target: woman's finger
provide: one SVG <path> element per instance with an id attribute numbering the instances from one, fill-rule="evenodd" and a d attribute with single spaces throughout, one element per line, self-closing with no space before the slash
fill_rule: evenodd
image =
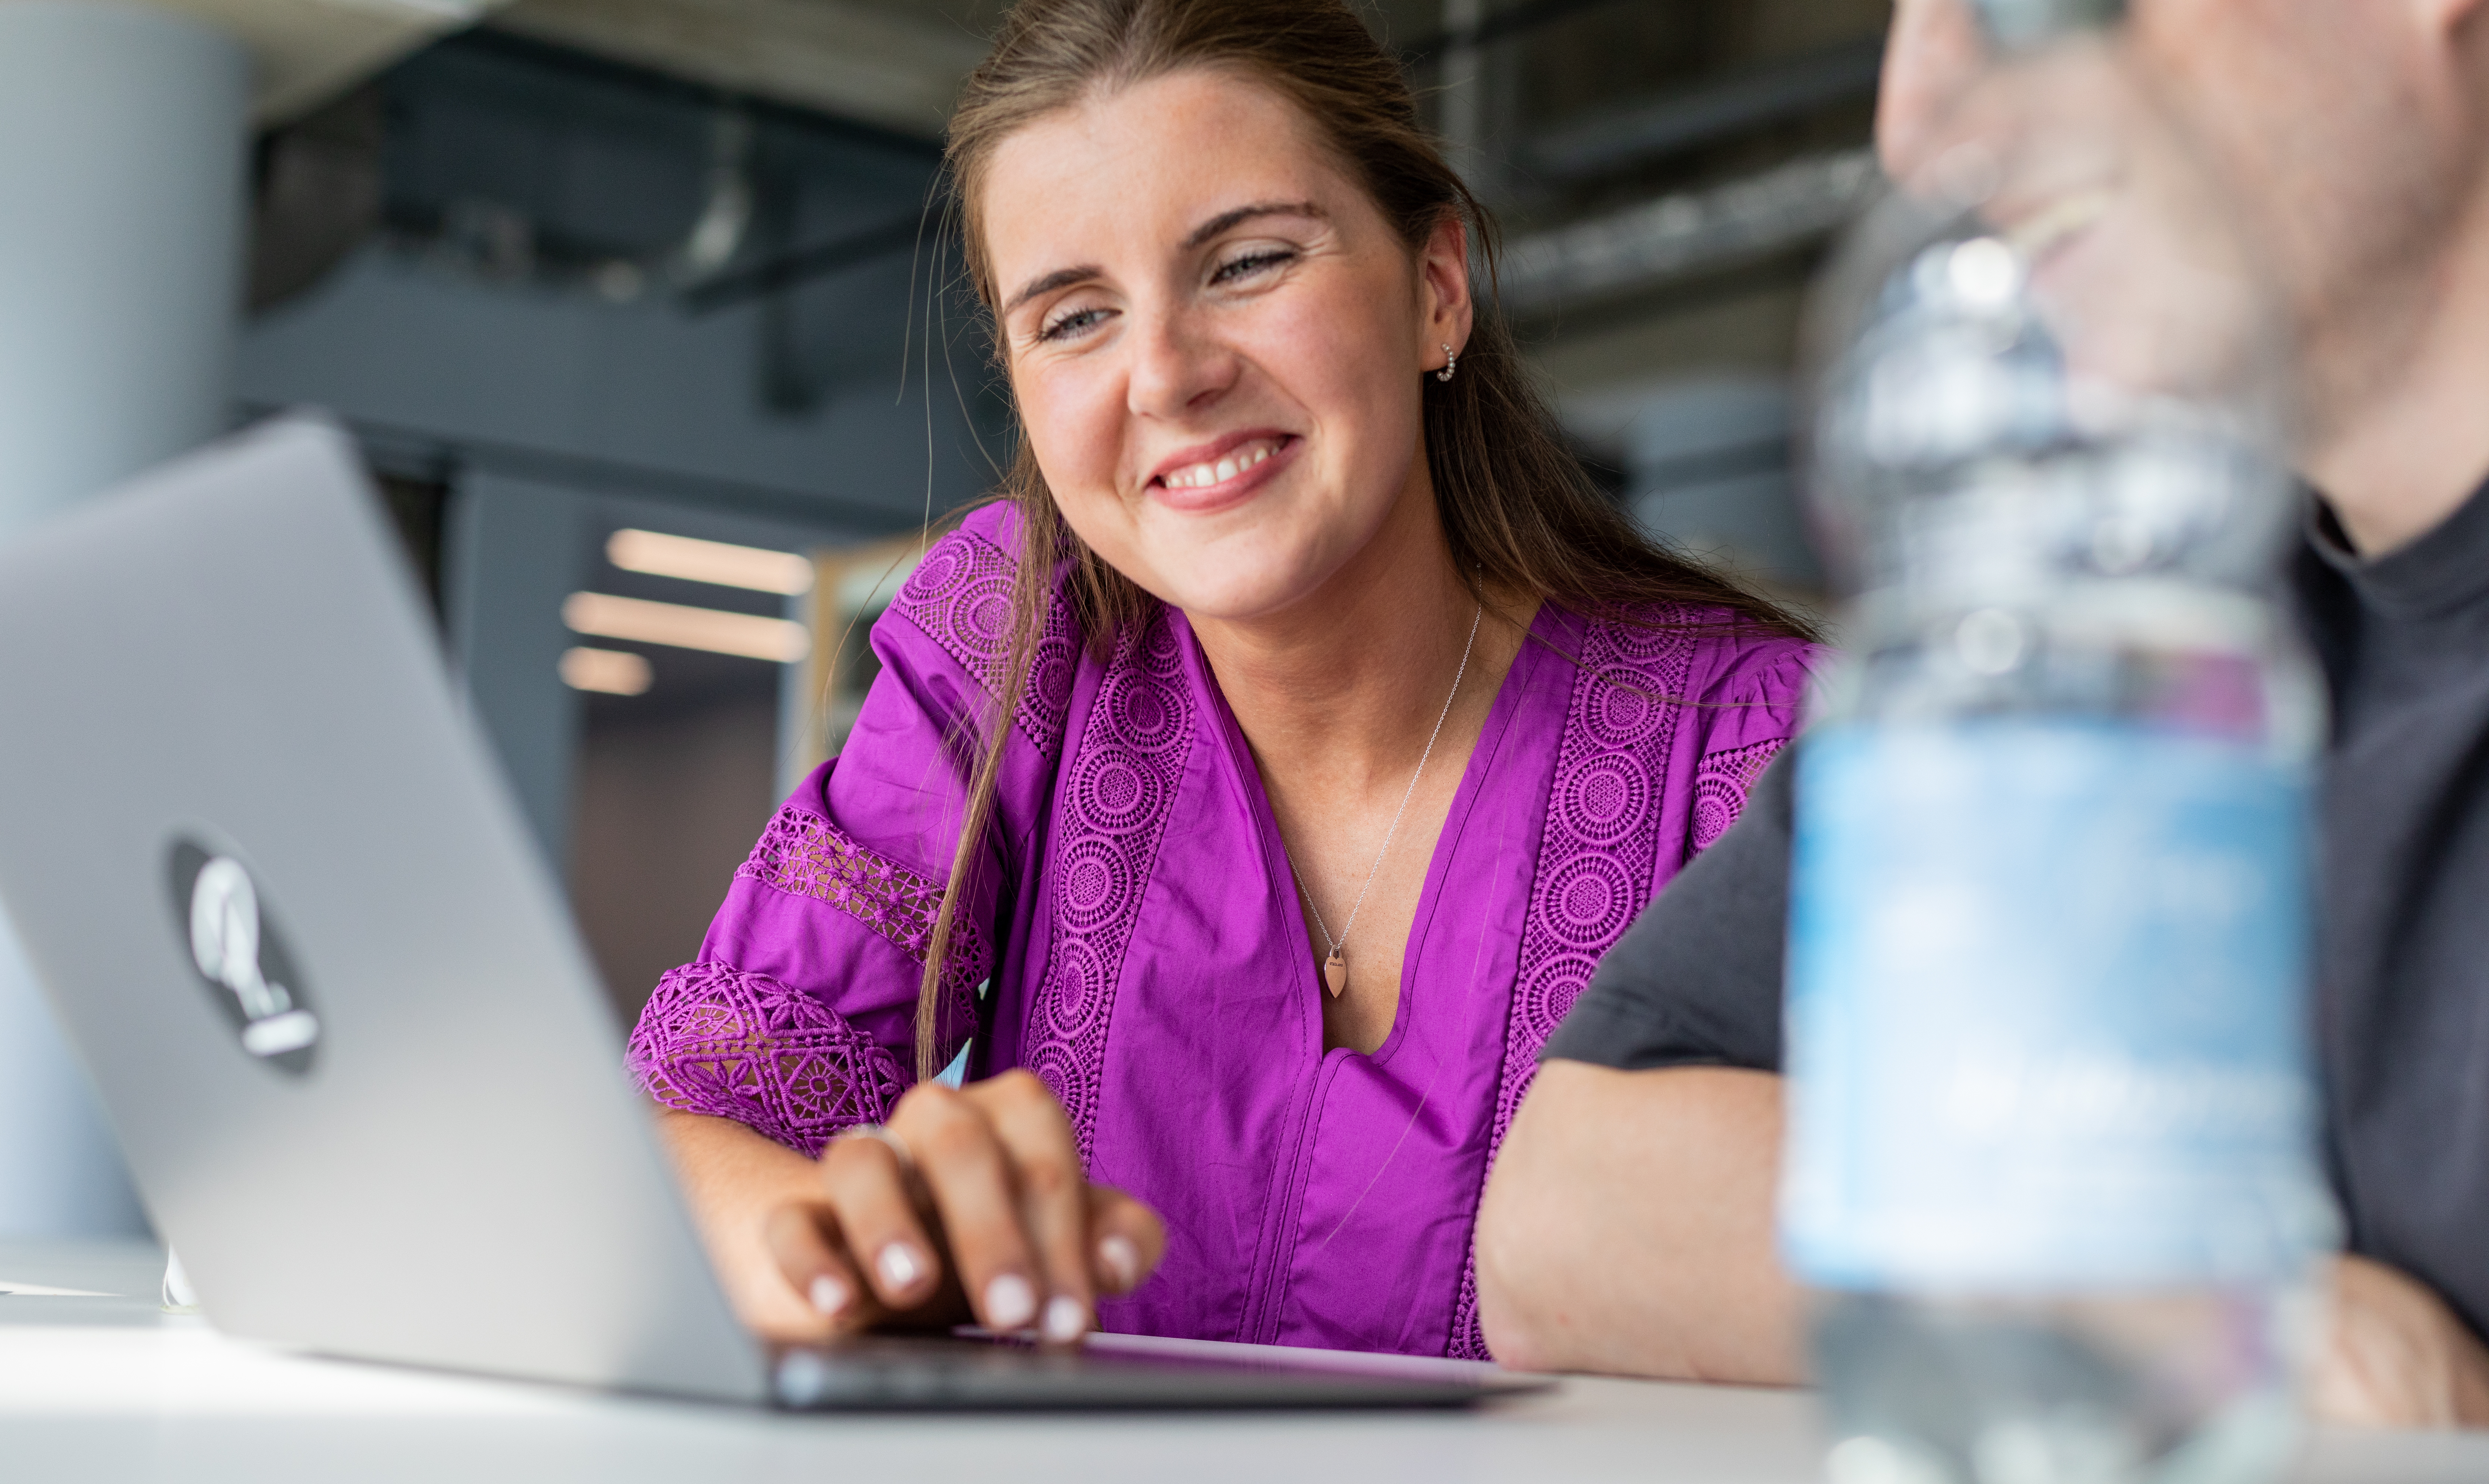
<path id="1" fill-rule="evenodd" d="M 1049 1343 L 1073 1344 L 1093 1327 L 1095 1303 L 1087 1179 L 1074 1136 L 1058 1100 L 1041 1079 L 1022 1069 L 978 1083 L 964 1094 L 987 1111 L 989 1123 L 1010 1159 L 1016 1184 L 1019 1217 L 1035 1251 L 1044 1298 L 1038 1328 Z"/>
<path id="2" fill-rule="evenodd" d="M 937 1296 L 943 1270 L 934 1244 L 919 1215 L 910 1172 L 891 1146 L 878 1138 L 841 1136 L 825 1149 L 820 1161 L 825 1197 L 849 1250 L 859 1261 L 867 1286 L 885 1307 L 897 1313 L 916 1309 Z"/>
<path id="3" fill-rule="evenodd" d="M 1016 1330 L 1037 1323 L 1044 1297 L 1043 1276 L 1022 1221 L 1017 1172 L 981 1099 L 936 1083 L 912 1090 L 894 1112 L 890 1128 L 905 1140 L 936 1213 L 960 1282 L 979 1320 L 992 1330 Z"/>
<path id="4" fill-rule="evenodd" d="M 1162 1261 L 1166 1242 L 1163 1222 L 1149 1206 L 1118 1188 L 1094 1184 L 1088 1188 L 1089 1227 L 1093 1248 L 1093 1270 L 1100 1293 L 1120 1298 L 1136 1290 Z"/>
<path id="5" fill-rule="evenodd" d="M 847 1332 L 871 1323 L 879 1310 L 845 1255 L 835 1213 L 826 1206 L 789 1203 L 773 1209 L 764 1220 L 763 1241 L 790 1287 L 806 1299 L 832 1333 Z"/>

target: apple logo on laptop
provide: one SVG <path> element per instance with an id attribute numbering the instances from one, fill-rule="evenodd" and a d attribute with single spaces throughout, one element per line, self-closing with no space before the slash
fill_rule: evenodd
<path id="1" fill-rule="evenodd" d="M 308 1070 L 321 1030 L 281 935 L 263 910 L 258 888 L 245 867 L 233 855 L 214 852 L 188 840 L 175 840 L 169 860 L 177 924 L 189 951 L 189 959 L 248 1054 L 298 1075 Z"/>

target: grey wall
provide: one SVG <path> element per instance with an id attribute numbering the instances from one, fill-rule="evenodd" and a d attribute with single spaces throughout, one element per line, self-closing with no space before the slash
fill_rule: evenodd
<path id="1" fill-rule="evenodd" d="M 556 680 L 560 654 L 573 641 L 560 620 L 561 602 L 579 585 L 583 496 L 575 490 L 502 474 L 479 471 L 463 480 L 450 505 L 443 558 L 447 636 L 464 695 L 494 745 L 550 865 L 558 874 L 568 867 L 572 813 L 572 782 L 581 708 L 578 694 Z"/>
<path id="2" fill-rule="evenodd" d="M 0 5 L 0 540 L 216 432 L 238 293 L 247 58 L 239 46 L 204 25 L 144 8 L 24 3 Z M 0 1235 L 143 1234 L 147 1226 L 81 1070 L 59 1035 L 6 921 L 0 919 Z"/>
<path id="3" fill-rule="evenodd" d="M 366 248 L 319 289 L 260 318 L 244 336 L 237 385 L 245 405 L 324 404 L 366 431 L 376 445 L 613 495 L 646 494 L 852 531 L 885 530 L 975 495 L 990 477 L 937 347 L 930 371 L 920 338 L 905 386 L 900 382 L 911 263 L 902 255 L 867 268 L 834 289 L 855 301 L 844 370 L 815 412 L 775 413 L 761 395 L 769 309 L 759 302 L 698 317 L 658 297 L 619 305 L 575 289 L 490 283 L 384 244 Z M 973 385 L 983 367 L 959 367 Z"/>

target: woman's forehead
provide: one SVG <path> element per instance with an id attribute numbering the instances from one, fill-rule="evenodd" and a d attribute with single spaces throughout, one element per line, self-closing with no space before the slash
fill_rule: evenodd
<path id="1" fill-rule="evenodd" d="M 1310 201 L 1332 213 L 1344 205 L 1341 175 L 1299 110 L 1274 89 L 1231 71 L 1188 70 L 1113 90 L 1096 90 L 1071 107 L 1041 116 L 1000 142 L 981 184 L 983 225 L 989 256 L 1004 282 L 1033 259 L 1101 254 L 1118 247 L 1164 248 L 1181 243 L 1205 222 L 1248 202 Z"/>

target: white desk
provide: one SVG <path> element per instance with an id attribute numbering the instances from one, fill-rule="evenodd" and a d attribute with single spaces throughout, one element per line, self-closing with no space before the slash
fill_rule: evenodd
<path id="1" fill-rule="evenodd" d="M 972 1480 L 1259 1484 L 1633 1481 L 1638 1484 L 1808 1484 L 1819 1477 L 1813 1408 L 1802 1394 L 1593 1380 L 1568 1381 L 1559 1392 L 1467 1413 L 1144 1417 L 811 1417 L 610 1396 L 302 1357 L 221 1338 L 198 1319 L 158 1312 L 159 1253 L 140 1245 L 0 1243 L 0 1285 L 100 1291 L 110 1298 L 0 1295 L 0 1480 L 284 1484 L 291 1480 L 420 1481 L 424 1484 L 638 1484 Z M 2489 1437 L 2330 1434 L 2318 1440 L 2302 1473 L 2306 1484 L 2482 1484 L 2489 1479 Z"/>

